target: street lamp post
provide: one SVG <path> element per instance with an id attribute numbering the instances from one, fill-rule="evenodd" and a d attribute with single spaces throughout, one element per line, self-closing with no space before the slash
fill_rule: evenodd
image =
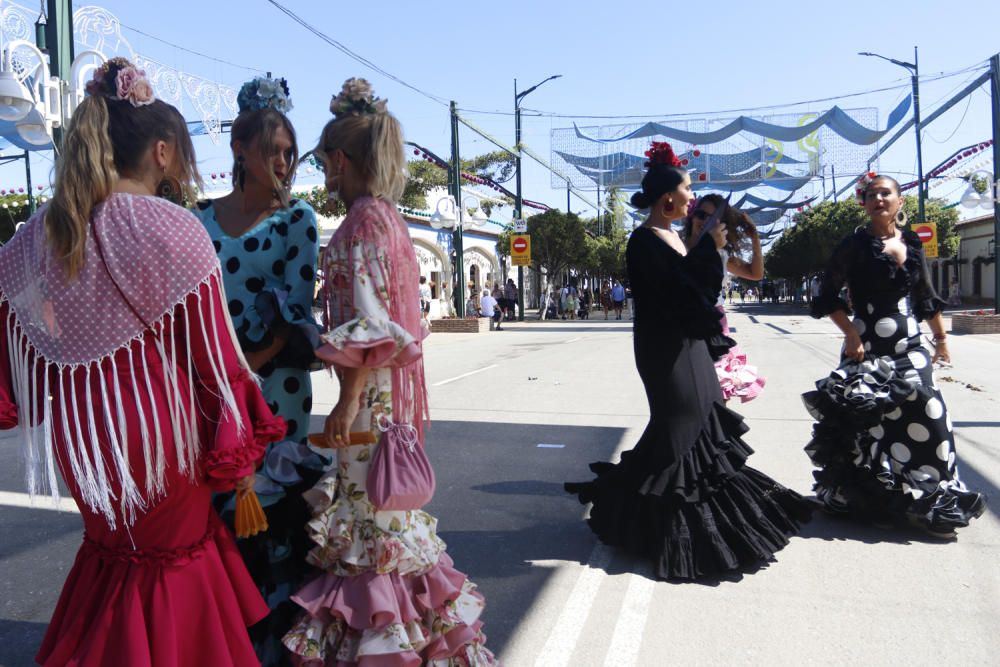
<path id="1" fill-rule="evenodd" d="M 521 100 L 540 86 L 549 81 L 563 76 L 558 74 L 550 76 L 537 84 L 518 94 L 516 78 L 514 82 L 515 128 L 515 146 L 516 190 L 514 220 L 522 220 L 522 208 L 523 204 L 522 193 L 521 158 L 521 127 L 520 104 Z M 518 321 L 524 321 L 524 268 L 518 265 Z"/>
<path id="2" fill-rule="evenodd" d="M 869 52 L 858 52 L 861 56 L 876 57 L 888 61 L 911 72 L 911 79 L 913 92 L 914 114 L 914 124 L 916 136 L 918 179 L 917 183 L 918 191 L 918 222 L 925 222 L 925 206 L 926 192 L 923 174 L 921 140 L 919 90 L 918 48 L 914 46 L 914 63 L 909 63 Z"/>

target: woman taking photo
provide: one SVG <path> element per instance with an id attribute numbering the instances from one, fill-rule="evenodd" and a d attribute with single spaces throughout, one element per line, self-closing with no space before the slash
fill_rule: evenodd
<path id="1" fill-rule="evenodd" d="M 844 335 L 841 366 L 803 397 L 808 410 L 818 421 L 806 451 L 819 470 L 814 473 L 816 498 L 824 509 L 881 524 L 910 523 L 933 536 L 946 539 L 986 510 L 985 496 L 968 491 L 959 478 L 952 425 L 931 369 L 936 361 L 951 362 L 941 312 L 944 304 L 930 285 L 922 244 L 915 232 L 903 228 L 906 218 L 898 183 L 891 177 L 870 173 L 860 178 L 857 196 L 869 221 L 837 245 L 821 280 L 819 295 L 811 300 L 813 317 L 829 316 Z M 920 343 L 920 321 L 926 321 L 933 334 L 933 355 Z M 841 289 L 847 285 L 850 303 L 841 298 Z"/>
<path id="2" fill-rule="evenodd" d="M 697 200 L 694 209 L 685 221 L 684 236 L 689 249 L 700 236 L 706 222 L 718 212 L 721 222 L 726 226 L 726 243 L 719 251 L 725 272 L 746 281 L 760 281 L 764 274 L 763 255 L 757 230 L 749 216 L 729 206 L 727 200 L 718 194 L 709 194 Z M 744 403 L 754 399 L 760 394 L 766 382 L 764 378 L 758 375 L 756 367 L 747 364 L 747 355 L 738 347 L 733 347 L 715 365 L 725 401 L 737 396 Z M 724 286 L 715 305 L 722 315 L 722 334 L 728 336 L 730 332 L 724 304 Z M 750 253 L 750 262 L 742 259 L 748 245 Z"/>
<path id="3" fill-rule="evenodd" d="M 800 496 L 744 464 L 752 451 L 740 437 L 748 430 L 739 414 L 725 408 L 711 353 L 722 354 L 726 348 L 715 304 L 722 286 L 723 268 L 718 250 L 726 244 L 726 227 L 713 222 L 688 250 L 672 223 L 683 218 L 692 197 L 689 177 L 667 143 L 653 143 L 641 191 L 632 196 L 632 206 L 650 211 L 646 222 L 632 233 L 626 252 L 627 273 L 635 300 L 634 348 L 637 368 L 645 387 L 651 419 L 637 445 L 616 464 L 601 462 L 591 464 L 596 480 L 564 485 L 584 503 L 592 503 L 589 525 L 602 541 L 653 561 L 655 576 L 668 580 L 690 580 L 758 567 L 772 560 L 809 514 Z"/>
<path id="4" fill-rule="evenodd" d="M 243 84 L 237 99 L 240 111 L 231 127 L 232 191 L 221 198 L 199 202 L 195 210 L 212 239 L 224 271 L 228 311 L 244 354 L 262 381 L 261 389 L 272 411 L 289 425 L 285 442 L 269 444 L 266 464 L 258 474 L 256 487 L 267 518 L 268 530 L 238 541 L 239 548 L 272 613 L 250 631 L 256 651 L 264 667 L 283 664 L 286 653 L 279 639 L 290 627 L 298 608 L 288 598 L 302 584 L 309 570 L 304 558 L 310 546 L 303 529 L 310 516 L 301 494 L 318 480 L 327 461 L 306 447 L 312 401 L 311 369 L 319 332 L 312 313 L 318 240 L 315 211 L 304 201 L 290 197 L 289 190 L 299 157 L 294 128 L 285 114 L 292 108 L 285 80 L 260 77 Z M 233 496 L 220 496 L 215 502 L 226 522 L 234 522 Z"/>
<path id="5" fill-rule="evenodd" d="M 285 425 L 270 413 L 239 350 L 226 313 L 221 271 L 210 240 L 193 214 L 155 194 L 181 201 L 199 179 L 186 123 L 178 110 L 155 98 L 145 74 L 118 57 L 98 68 L 65 136 L 57 164 L 54 196 L 0 251 L 0 389 L 1 427 L 21 429 L 32 493 L 46 486 L 58 496 L 57 466 L 83 517 L 85 535 L 36 659 L 42 665 L 185 667 L 192 665 L 244 666 L 257 663 L 245 629 L 268 611 L 210 503 L 213 489 L 249 489 L 266 443 L 281 437 Z"/>
<path id="6" fill-rule="evenodd" d="M 369 494 L 369 469 L 390 434 L 405 438 L 411 448 L 423 447 L 423 426 L 428 413 L 421 344 L 428 331 L 421 317 L 417 290 L 419 269 L 407 227 L 395 205 L 405 186 L 405 160 L 400 126 L 364 79 L 349 79 L 330 105 L 335 118 L 326 124 L 316 151 L 324 166 L 328 191 L 344 202 L 349 212 L 323 253 L 325 323 L 329 330 L 317 354 L 334 368 L 340 381 L 340 397 L 326 421 L 326 444 L 336 447 L 337 464 L 306 494 L 314 512 L 307 531 L 315 544 L 308 561 L 324 571 L 293 597 L 306 611 L 283 640 L 300 664 L 312 665 L 446 665 L 450 667 L 478 667 L 496 664 L 480 630 L 484 600 L 464 574 L 455 569 L 436 531 L 436 520 L 422 510 L 390 511 L 375 507 Z"/>

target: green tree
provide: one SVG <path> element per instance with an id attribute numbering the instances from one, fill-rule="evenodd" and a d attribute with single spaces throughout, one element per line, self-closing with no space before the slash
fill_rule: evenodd
<path id="1" fill-rule="evenodd" d="M 792 226 L 785 230 L 770 248 L 765 259 L 765 268 L 770 276 L 793 279 L 823 270 L 835 245 L 859 226 L 865 225 L 868 219 L 863 209 L 852 198 L 838 202 L 824 202 L 795 215 Z M 925 201 L 925 213 L 927 221 L 936 223 L 939 243 L 939 257 L 951 257 L 957 250 L 959 238 L 954 228 L 959 216 L 955 209 L 944 208 L 944 201 L 937 199 Z M 911 222 L 916 219 L 918 204 L 915 197 L 905 196 L 904 201 L 904 211 Z"/>
<path id="2" fill-rule="evenodd" d="M 0 196 L 0 245 L 6 243 L 14 234 L 16 229 L 16 225 L 29 219 L 30 215 L 27 203 L 27 195 L 23 194 L 11 194 Z"/>

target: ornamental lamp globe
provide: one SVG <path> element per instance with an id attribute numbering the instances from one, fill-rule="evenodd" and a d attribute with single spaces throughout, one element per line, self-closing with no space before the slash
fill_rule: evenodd
<path id="1" fill-rule="evenodd" d="M 9 121 L 17 121 L 23 118 L 35 107 L 27 90 L 11 71 L 5 69 L 0 72 L 0 120 Z"/>

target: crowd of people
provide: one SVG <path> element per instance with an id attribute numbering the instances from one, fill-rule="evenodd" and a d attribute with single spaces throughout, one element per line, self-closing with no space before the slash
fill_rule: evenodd
<path id="1" fill-rule="evenodd" d="M 54 195 L 0 251 L 0 426 L 23 433 L 30 490 L 58 492 L 60 474 L 82 514 L 85 534 L 36 660 L 42 665 L 277 665 L 482 667 L 498 664 L 482 632 L 483 595 L 453 563 L 424 505 L 433 491 L 433 474 L 422 454 L 429 412 L 423 362 L 430 294 L 396 203 L 406 183 L 400 123 L 364 79 L 349 79 L 330 103 L 331 116 L 313 152 L 331 197 L 343 201 L 348 213 L 326 248 L 319 248 L 315 212 L 288 192 L 300 154 L 285 80 L 253 79 L 242 88 L 231 138 L 233 191 L 217 200 L 197 202 L 199 175 L 187 126 L 179 111 L 156 97 L 146 74 L 124 59 L 113 59 L 97 70 L 67 130 L 58 160 Z M 879 524 L 911 524 L 946 540 L 985 510 L 985 497 L 965 488 L 959 477 L 953 429 L 931 366 L 950 357 L 937 298 L 915 233 L 902 229 L 900 185 L 885 175 L 864 180 L 859 196 L 870 222 L 840 242 L 811 294 L 812 315 L 830 318 L 844 334 L 841 364 L 803 397 L 817 424 L 806 451 L 817 472 L 809 500 L 748 465 L 747 425 L 726 401 L 755 399 L 765 385 L 731 338 L 721 297 L 726 273 L 750 282 L 762 278 L 760 241 L 752 222 L 719 196 L 694 199 L 690 177 L 668 144 L 654 142 L 635 207 L 650 212 L 627 245 L 628 290 L 620 281 L 582 290 L 570 282 L 551 297 L 557 317 L 587 316 L 593 304 L 620 320 L 631 297 L 636 367 L 647 393 L 651 419 L 638 443 L 617 462 L 594 462 L 592 480 L 565 486 L 591 507 L 589 524 L 602 541 L 650 559 L 659 579 L 690 580 L 753 569 L 771 561 L 816 509 Z M 339 379 L 339 395 L 320 434 L 310 434 L 311 370 L 327 367 Z M 497 323 L 514 315 L 518 294 L 510 281 L 484 290 L 470 306 Z M 320 267 L 321 322 L 314 319 L 311 302 Z M 933 353 L 920 344 L 920 320 L 933 331 Z M 399 471 L 409 475 L 403 489 L 391 482 Z"/>

